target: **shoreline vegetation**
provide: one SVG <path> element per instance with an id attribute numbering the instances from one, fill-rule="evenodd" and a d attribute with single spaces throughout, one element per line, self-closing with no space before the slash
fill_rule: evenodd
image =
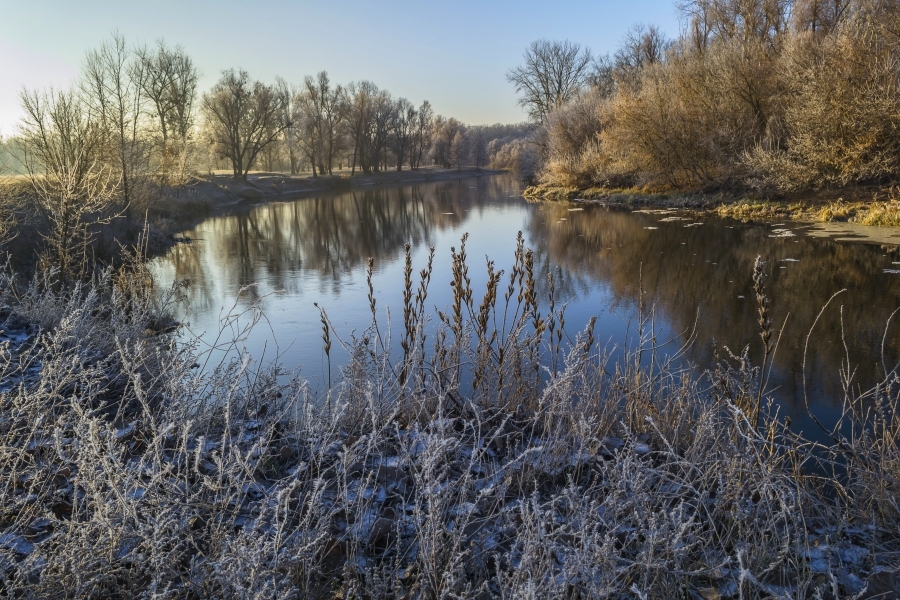
<path id="1" fill-rule="evenodd" d="M 486 290 L 472 290 L 464 241 L 452 251 L 454 300 L 434 316 L 427 307 L 432 264 L 414 265 L 406 246 L 402 339 L 388 340 L 368 269 L 372 325 L 353 338 L 335 328 L 321 306 L 323 353 L 348 352 L 349 360 L 328 392 L 315 396 L 302 378 L 253 361 L 236 337 L 233 358 L 214 367 L 191 342 L 180 341 L 170 315 L 181 286 L 157 290 L 139 251 L 126 269 L 106 269 L 92 281 L 61 288 L 51 270 L 24 286 L 9 271 L 0 275 L 0 308 L 4 322 L 0 361 L 0 591 L 11 596 L 322 598 L 676 598 L 872 598 L 895 592 L 900 569 L 900 426 L 897 369 L 866 395 L 847 395 L 842 419 L 820 444 L 796 432 L 767 399 L 765 375 L 778 335 L 769 321 L 764 262 L 758 261 L 752 276 L 760 317 L 760 345 L 736 357 L 725 350 L 715 367 L 706 373 L 674 367 L 680 349 L 658 347 L 652 307 L 642 307 L 620 359 L 612 360 L 593 338 L 593 319 L 581 332 L 565 331 L 565 307 L 555 304 L 552 276 L 546 298 L 537 298 L 533 257 L 519 237 L 510 274 L 489 271 Z"/>
<path id="2" fill-rule="evenodd" d="M 849 0 L 827 3 L 808 0 L 741 1 L 691 0 L 675 3 L 683 26 L 673 39 L 653 25 L 636 25 L 626 33 L 614 54 L 598 55 L 571 41 L 536 40 L 524 52 L 521 64 L 506 73 L 530 117 L 541 125 L 533 139 L 543 159 L 527 196 L 548 199 L 584 198 L 622 205 L 682 206 L 736 218 L 788 218 L 892 226 L 900 225 L 900 204 L 895 186 L 900 182 L 900 145 L 895 133 L 900 125 L 900 35 L 900 12 L 895 1 Z"/>
<path id="3" fill-rule="evenodd" d="M 525 187 L 523 195 L 528 201 L 564 201 L 600 204 L 625 208 L 651 207 L 656 208 L 682 209 L 701 215 L 733 218 L 745 221 L 756 220 L 788 219 L 805 222 L 845 222 L 869 226 L 900 227 L 900 189 L 895 187 L 863 186 L 806 191 L 769 197 L 756 192 L 744 193 L 723 191 L 718 193 L 686 192 L 653 193 L 635 188 L 615 189 L 593 187 L 583 188 L 560 186 L 549 184 L 539 184 Z"/>

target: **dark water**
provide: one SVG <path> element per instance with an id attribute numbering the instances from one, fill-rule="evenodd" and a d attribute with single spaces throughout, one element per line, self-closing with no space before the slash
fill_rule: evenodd
<path id="1" fill-rule="evenodd" d="M 821 308 L 837 290 L 847 289 L 828 306 L 811 336 L 806 361 L 808 397 L 823 421 L 833 421 L 839 413 L 842 396 L 840 369 L 850 368 L 855 389 L 868 389 L 896 364 L 900 351 L 900 321 L 884 331 L 889 317 L 900 302 L 900 262 L 893 230 L 879 231 L 881 240 L 837 241 L 813 226 L 687 218 L 679 213 L 626 211 L 571 204 L 530 204 L 521 199 L 519 184 L 508 175 L 458 181 L 356 191 L 259 206 L 208 220 L 185 234 L 197 241 L 176 247 L 155 265 L 162 283 L 189 277 L 187 320 L 203 345 L 229 339 L 251 319 L 254 305 L 262 308 L 262 321 L 239 343 L 262 363 L 277 357 L 289 369 L 296 368 L 315 385 L 327 378 L 319 317 L 314 302 L 325 308 L 342 339 L 370 324 L 365 271 L 367 257 L 374 257 L 379 316 L 386 326 L 388 308 L 394 332 L 402 322 L 403 243 L 411 242 L 416 273 L 425 263 L 430 245 L 437 249 L 428 303 L 443 310 L 450 302 L 450 248 L 468 231 L 467 249 L 477 305 L 485 284 L 484 256 L 494 260 L 498 269 L 510 270 L 518 230 L 535 253 L 536 273 L 555 272 L 557 303 L 567 303 L 566 330 L 573 336 L 597 315 L 596 338 L 603 347 L 623 346 L 636 317 L 642 289 L 644 310 L 655 306 L 658 340 L 677 339 L 663 352 L 674 352 L 695 328 L 696 337 L 685 358 L 702 370 L 713 364 L 713 341 L 737 353 L 749 345 L 751 359 L 758 364 L 762 358 L 751 279 L 752 266 L 758 254 L 768 261 L 767 286 L 776 330 L 786 322 L 769 385 L 772 395 L 803 430 L 811 427 L 803 400 L 803 352 L 808 332 Z M 338 342 L 334 341 L 333 366 L 343 361 Z M 860 237 L 844 230 L 831 236 Z"/>

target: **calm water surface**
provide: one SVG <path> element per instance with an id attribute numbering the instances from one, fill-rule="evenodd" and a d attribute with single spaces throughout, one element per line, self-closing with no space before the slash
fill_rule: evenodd
<path id="1" fill-rule="evenodd" d="M 747 224 L 731 220 L 686 218 L 684 214 L 660 211 L 633 212 L 572 204 L 529 204 L 521 197 L 519 184 L 511 175 L 356 191 L 262 205 L 210 219 L 185 234 L 196 242 L 175 247 L 154 265 L 161 282 L 190 278 L 184 317 L 203 348 L 231 337 L 252 319 L 253 307 L 261 307 L 263 319 L 241 342 L 258 361 L 277 359 L 288 369 L 297 369 L 315 385 L 327 378 L 317 303 L 325 308 L 342 339 L 361 332 L 370 322 L 365 269 L 368 256 L 375 259 L 374 283 L 380 319 L 397 331 L 402 319 L 403 244 L 411 242 L 415 272 L 425 265 L 430 245 L 437 249 L 428 303 L 442 310 L 450 304 L 450 248 L 468 231 L 467 249 L 476 305 L 485 286 L 485 255 L 509 273 L 519 230 L 535 254 L 535 273 L 554 271 L 558 304 L 567 303 L 566 329 L 572 336 L 597 315 L 595 338 L 609 349 L 623 344 L 636 317 L 641 289 L 645 307 L 655 306 L 659 340 L 675 337 L 670 354 L 697 329 L 686 360 L 702 370 L 713 366 L 713 342 L 737 353 L 749 344 L 751 359 L 758 364 L 762 354 L 750 273 L 757 254 L 768 260 L 771 313 L 777 329 L 787 320 L 770 382 L 772 394 L 801 428 L 810 429 L 803 400 L 802 360 L 807 334 L 821 308 L 835 291 L 847 288 L 824 312 L 811 337 L 806 361 L 809 399 L 824 420 L 837 418 L 842 396 L 839 373 L 849 359 L 856 386 L 867 389 L 896 364 L 900 351 L 900 322 L 884 331 L 890 314 L 900 306 L 900 272 L 897 232 L 881 230 L 876 244 L 848 230 L 829 230 L 788 222 Z M 343 356 L 335 340 L 332 353 L 335 370 Z"/>

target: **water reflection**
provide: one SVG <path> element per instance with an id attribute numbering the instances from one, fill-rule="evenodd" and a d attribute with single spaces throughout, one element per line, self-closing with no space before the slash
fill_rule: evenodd
<path id="1" fill-rule="evenodd" d="M 215 286 L 223 284 L 231 291 L 256 284 L 256 288 L 241 298 L 246 305 L 258 299 L 262 290 L 281 290 L 289 295 L 300 294 L 309 277 L 314 275 L 321 289 L 329 288 L 337 295 L 348 277 L 372 256 L 378 264 L 394 261 L 403 254 L 403 244 L 410 241 L 414 247 L 433 245 L 435 231 L 458 229 L 472 211 L 485 212 L 497 199 L 510 195 L 512 182 L 501 178 L 486 178 L 430 185 L 353 191 L 341 195 L 316 197 L 293 202 L 282 202 L 257 206 L 238 213 L 209 220 L 186 234 L 195 239 L 195 244 L 176 246 L 160 264 L 170 277 L 188 278 L 194 283 L 188 291 L 194 315 L 216 308 Z M 307 280 L 302 281 L 291 276 L 303 272 Z M 472 190 L 472 181 L 479 184 Z"/>
<path id="2" fill-rule="evenodd" d="M 302 366 L 306 376 L 319 377 L 323 360 L 319 342 L 318 316 L 311 303 L 319 301 L 345 336 L 369 324 L 364 271 L 367 257 L 375 257 L 378 305 L 400 315 L 403 243 L 411 242 L 417 271 L 431 245 L 437 252 L 430 303 L 442 309 L 449 303 L 450 245 L 458 245 L 462 232 L 470 232 L 470 270 L 477 295 L 483 289 L 482 256 L 489 255 L 501 268 L 509 270 L 516 231 L 523 230 L 540 274 L 554 270 L 558 302 L 568 302 L 567 329 L 580 330 L 592 315 L 599 315 L 597 340 L 620 342 L 643 289 L 644 305 L 656 304 L 662 335 L 697 328 L 697 339 L 688 358 L 703 369 L 712 366 L 713 341 L 738 353 L 747 344 L 756 363 L 762 358 L 750 274 L 757 254 L 768 260 L 772 318 L 778 328 L 788 319 L 776 356 L 772 380 L 775 395 L 796 420 L 803 421 L 801 364 L 806 335 L 821 307 L 836 290 L 847 289 L 826 311 L 811 338 L 807 361 L 811 399 L 825 414 L 834 416 L 842 396 L 838 374 L 849 354 L 858 387 L 872 385 L 882 373 L 880 350 L 886 320 L 900 302 L 900 274 L 885 273 L 898 258 L 880 245 L 839 242 L 805 235 L 798 225 L 754 224 L 708 219 L 699 221 L 668 213 L 633 213 L 600 207 L 525 203 L 513 178 L 502 176 L 384 189 L 361 190 L 254 207 L 235 214 L 212 218 L 187 234 L 198 241 L 177 247 L 155 265 L 162 280 L 190 278 L 188 319 L 197 330 L 216 331 L 223 308 L 262 301 L 271 327 L 256 332 L 246 341 L 252 352 L 277 336 L 286 367 Z M 885 360 L 890 370 L 898 356 L 898 335 L 888 331 Z M 782 237 L 786 229 L 797 235 Z"/>
<path id="3" fill-rule="evenodd" d="M 739 353 L 749 343 L 752 361 L 762 361 L 762 347 L 756 324 L 756 305 L 751 288 L 751 270 L 758 254 L 768 261 L 767 287 L 772 304 L 770 312 L 778 329 L 788 320 L 776 356 L 772 382 L 777 396 L 798 411 L 803 398 L 802 360 L 807 336 L 817 315 L 834 292 L 847 288 L 825 312 L 811 336 L 807 354 L 807 384 L 811 402 L 834 414 L 843 397 L 838 371 L 849 360 L 855 372 L 854 389 L 866 389 L 884 374 L 880 352 L 888 317 L 900 304 L 900 274 L 885 273 L 897 259 L 894 247 L 838 242 L 803 235 L 808 226 L 796 224 L 746 224 L 716 219 L 685 220 L 670 213 L 632 213 L 603 208 L 572 212 L 566 206 L 542 205 L 543 218 L 530 221 L 530 238 L 546 240 L 552 262 L 561 264 L 563 269 L 587 275 L 608 286 L 616 303 L 631 303 L 643 287 L 645 298 L 656 303 L 672 329 L 683 332 L 696 324 L 698 341 L 690 354 L 691 360 L 705 368 L 713 363 L 713 340 Z M 889 371 L 898 362 L 897 328 L 886 337 L 885 362 Z M 787 228 L 795 236 L 779 237 L 773 231 Z"/>

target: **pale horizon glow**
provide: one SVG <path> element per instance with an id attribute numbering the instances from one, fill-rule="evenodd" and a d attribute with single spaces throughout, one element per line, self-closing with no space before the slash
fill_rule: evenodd
<path id="1" fill-rule="evenodd" d="M 438 113 L 471 124 L 514 123 L 526 120 L 512 85 L 505 80 L 507 70 L 520 63 L 523 51 L 533 39 L 569 39 L 599 53 L 613 52 L 634 23 L 655 24 L 671 38 L 678 34 L 677 12 L 672 0 L 634 0 L 630 2 L 540 2 L 535 0 L 482 2 L 467 0 L 448 4 L 389 1 L 333 0 L 326 2 L 249 1 L 167 0 L 137 4 L 108 0 L 87 0 L 80 3 L 37 0 L 6 5 L 0 25 L 0 137 L 15 135 L 21 115 L 18 96 L 22 88 L 67 87 L 76 79 L 85 53 L 118 30 L 130 44 L 152 44 L 161 37 L 171 46 L 182 45 L 203 73 L 199 92 L 207 91 L 225 68 L 244 68 L 252 77 L 272 84 L 277 76 L 298 84 L 304 77 L 326 69 L 333 82 L 344 84 L 365 79 L 417 105 L 427 98 Z"/>

